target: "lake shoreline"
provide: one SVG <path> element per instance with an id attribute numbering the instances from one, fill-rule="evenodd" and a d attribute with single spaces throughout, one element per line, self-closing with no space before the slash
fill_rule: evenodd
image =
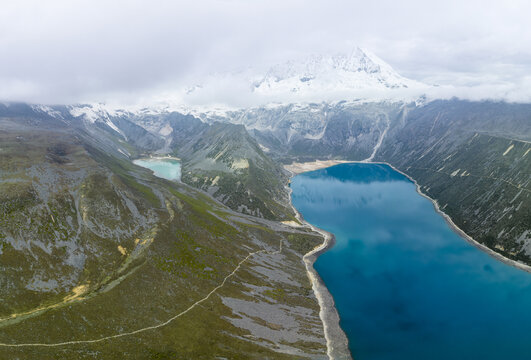
<path id="1" fill-rule="evenodd" d="M 437 201 L 426 194 L 421 190 L 420 186 L 415 179 L 386 162 L 375 162 L 372 164 L 384 164 L 389 166 L 394 170 L 406 177 L 415 184 L 417 193 L 429 200 L 430 200 L 436 212 L 442 216 L 453 231 L 466 241 L 480 250 L 486 253 L 497 260 L 507 265 L 517 268 L 526 272 L 531 273 L 531 266 L 524 264 L 508 258 L 479 242 L 467 234 L 453 222 L 450 216 L 441 209 Z"/>
<path id="2" fill-rule="evenodd" d="M 132 163 L 143 168 L 148 169 L 152 172 L 154 176 L 171 181 L 176 181 L 180 182 L 182 174 L 181 162 L 178 158 L 170 156 L 151 156 L 149 157 L 143 157 L 132 160 Z"/>
<path id="3" fill-rule="evenodd" d="M 530 266 L 508 258 L 480 243 L 463 231 L 441 208 L 438 202 L 423 192 L 418 182 L 389 163 L 365 160 L 347 162 L 353 164 L 291 178 L 292 202 L 310 222 L 335 234 L 342 249 L 333 250 L 323 255 L 324 249 L 332 247 L 333 243 L 309 253 L 317 258 L 318 275 L 334 298 L 337 309 L 331 310 L 329 304 L 319 304 L 324 312 L 340 311 L 340 325 L 349 335 L 348 341 L 357 355 L 370 354 L 381 347 L 391 349 L 410 341 L 412 346 L 435 326 L 444 325 L 439 337 L 418 345 L 419 351 L 429 354 L 439 345 L 443 346 L 447 343 L 438 339 L 452 339 L 456 334 L 453 327 L 457 324 L 468 333 L 472 331 L 479 337 L 490 339 L 488 346 L 481 342 L 457 344 L 453 350 L 440 349 L 433 358 L 441 359 L 464 346 L 469 353 L 483 352 L 486 358 L 497 359 L 499 354 L 512 353 L 517 354 L 528 345 L 523 331 L 513 329 L 510 317 L 493 315 L 483 328 L 474 328 L 478 321 L 484 321 L 484 313 L 495 312 L 515 293 L 522 294 L 513 300 L 513 316 L 525 318 L 529 299 Z M 401 326 L 405 314 L 394 312 L 395 306 L 403 304 L 411 309 L 406 318 L 412 322 L 426 325 L 405 333 Z M 316 162 L 299 166 L 299 173 L 345 163 L 347 161 L 331 161 L 326 163 Z M 496 339 L 506 336 L 518 346 L 501 349 L 495 345 Z M 415 350 L 410 346 L 396 352 L 404 355 L 399 359 L 409 359 Z M 361 245 L 344 246 L 344 239 L 359 236 Z M 389 243 L 386 236 L 390 229 L 397 229 L 397 243 Z M 387 337 L 377 330 L 383 326 L 389 326 L 396 334 Z M 389 265 L 382 270 L 378 262 L 373 261 L 371 255 L 377 260 L 386 260 Z M 381 284 L 364 282 L 375 278 L 380 275 Z M 373 309 L 372 303 L 387 305 L 383 309 Z M 410 197 L 412 202 L 411 209 L 403 209 Z M 360 206 L 361 199 L 366 199 L 371 206 Z M 432 205 L 415 196 L 415 192 L 430 201 Z M 427 304 L 431 304 L 441 310 L 433 312 Z M 324 316 L 323 321 L 325 326 L 332 322 Z M 452 314 L 460 312 L 461 316 L 452 320 Z M 387 196 L 389 203 L 378 201 Z M 444 301 L 444 294 L 454 294 Z M 379 327 L 374 326 L 375 321 L 382 321 Z M 378 185 L 378 179 L 389 184 Z M 362 164 L 373 164 L 378 166 L 366 166 Z"/>
<path id="4" fill-rule="evenodd" d="M 335 306 L 334 300 L 326 285 L 313 266 L 318 257 L 332 247 L 335 243 L 335 238 L 333 234 L 319 228 L 307 222 L 300 213 L 294 206 L 291 200 L 292 188 L 288 187 L 290 198 L 290 204 L 296 215 L 297 220 L 314 231 L 322 235 L 324 239 L 323 243 L 310 251 L 303 256 L 303 261 L 306 267 L 307 275 L 312 285 L 312 289 L 317 299 L 320 309 L 319 315 L 323 324 L 323 328 L 327 347 L 327 354 L 330 359 L 352 359 L 348 343 L 348 339 L 345 333 L 339 324 L 340 320 L 338 312 Z M 292 177 L 297 174 L 292 172 Z"/>
<path id="5" fill-rule="evenodd" d="M 531 266 L 524 264 L 508 258 L 484 245 L 471 237 L 455 224 L 449 215 L 444 212 L 440 207 L 437 201 L 426 194 L 421 190 L 420 186 L 414 178 L 398 169 L 391 164 L 386 162 L 360 161 L 336 160 L 317 160 L 313 162 L 301 163 L 294 163 L 283 166 L 294 175 L 317 170 L 343 164 L 351 163 L 356 164 L 380 164 L 389 166 L 395 171 L 403 175 L 415 184 L 415 187 L 418 194 L 431 201 L 432 204 L 437 213 L 442 216 L 451 229 L 467 242 L 499 261 L 524 271 L 531 273 Z"/>

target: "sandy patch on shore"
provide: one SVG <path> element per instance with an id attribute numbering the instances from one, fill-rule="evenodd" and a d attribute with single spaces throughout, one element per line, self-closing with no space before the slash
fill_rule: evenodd
<path id="1" fill-rule="evenodd" d="M 292 227 L 302 227 L 304 226 L 299 223 L 295 221 L 292 220 L 288 221 L 281 221 L 281 223 Z"/>
<path id="2" fill-rule="evenodd" d="M 299 163 L 295 162 L 289 165 L 285 165 L 283 167 L 294 174 L 298 174 L 325 168 L 340 164 L 347 163 L 351 163 L 355 161 L 341 160 L 318 160 L 311 162 Z"/>

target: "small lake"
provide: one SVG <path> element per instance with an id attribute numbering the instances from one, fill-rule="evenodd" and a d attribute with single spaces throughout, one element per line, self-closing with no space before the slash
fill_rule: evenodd
<path id="1" fill-rule="evenodd" d="M 181 177 L 181 167 L 180 162 L 174 159 L 166 158 L 150 158 L 146 159 L 141 159 L 133 160 L 133 163 L 139 166 L 147 168 L 153 171 L 155 176 L 170 180 L 175 180 L 180 181 Z"/>
<path id="2" fill-rule="evenodd" d="M 496 260 L 467 242 L 451 230 L 442 217 L 435 211 L 431 202 L 417 193 L 411 181 L 388 166 L 376 164 L 343 164 L 337 166 L 298 175 L 291 182 L 293 203 L 307 221 L 334 234 L 336 238 L 336 245 L 318 258 L 314 266 L 333 296 L 341 319 L 341 326 L 347 334 L 350 349 L 355 360 L 387 359 L 391 360 L 414 359 L 424 360 L 453 359 L 531 359 L 531 274 L 522 271 Z"/>

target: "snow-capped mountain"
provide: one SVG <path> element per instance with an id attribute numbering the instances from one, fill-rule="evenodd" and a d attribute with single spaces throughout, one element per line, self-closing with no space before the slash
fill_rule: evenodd
<path id="1" fill-rule="evenodd" d="M 131 136 L 136 139 L 139 131 L 130 129 L 130 122 L 136 124 L 155 136 L 163 139 L 168 147 L 171 140 L 173 131 L 171 114 L 176 113 L 195 116 L 206 123 L 223 122 L 243 125 L 262 141 L 266 148 L 277 146 L 289 147 L 300 143 L 325 141 L 339 136 L 330 124 L 342 127 L 352 119 L 357 119 L 359 128 L 367 127 L 367 139 L 348 135 L 348 143 L 359 148 L 363 141 L 367 153 L 377 137 L 372 130 L 376 129 L 380 135 L 389 124 L 388 113 L 399 111 L 405 104 L 416 103 L 428 86 L 401 76 L 389 65 L 368 51 L 356 48 L 348 55 L 312 55 L 299 60 L 293 60 L 273 66 L 265 72 L 249 69 L 240 72 L 211 75 L 202 82 L 183 90 L 175 97 L 158 98 L 153 102 L 124 107 L 101 104 L 67 106 L 69 114 L 84 121 L 88 125 L 105 125 L 126 139 Z M 239 97 L 243 99 L 242 103 L 234 105 L 230 100 Z M 40 109 L 53 116 L 54 109 Z M 153 138 L 150 143 L 158 143 Z"/>
<path id="2" fill-rule="evenodd" d="M 247 129 L 286 133 L 286 139 L 280 139 L 289 143 L 299 136 L 305 139 L 318 139 L 322 137 L 330 117 L 335 113 L 372 103 L 404 104 L 418 101 L 429 86 L 401 76 L 388 64 L 367 50 L 356 48 L 349 54 L 323 55 L 313 55 L 275 65 L 264 71 L 248 68 L 244 71 L 211 75 L 194 85 L 141 104 L 126 106 L 103 104 L 68 105 L 67 110 L 71 116 L 82 119 L 88 124 L 104 124 L 126 138 L 126 134 L 119 126 L 124 118 L 131 120 L 157 136 L 169 137 L 172 131 L 164 115 L 172 113 L 189 114 L 209 123 L 216 121 L 243 124 Z M 54 116 L 55 109 L 43 108 L 39 110 Z M 241 103 L 233 103 L 233 99 L 241 99 Z"/>
<path id="3" fill-rule="evenodd" d="M 387 63 L 368 51 L 356 48 L 349 54 L 325 54 L 307 56 L 275 65 L 264 71 L 253 69 L 231 73 L 214 74 L 182 92 L 184 102 L 199 104 L 211 103 L 225 104 L 240 100 L 243 104 L 238 107 L 264 105 L 271 103 L 297 103 L 362 99 L 372 101 L 379 101 L 383 99 L 396 99 L 413 101 L 431 88 L 430 86 L 401 76 Z"/>
<path id="4" fill-rule="evenodd" d="M 272 67 L 261 81 L 254 84 L 253 91 L 266 95 L 289 92 L 296 93 L 305 93 L 329 91 L 370 90 L 381 90 L 414 88 L 425 87 L 421 83 L 408 79 L 400 75 L 388 64 L 366 50 L 356 48 L 348 55 L 344 54 L 328 55 L 312 55 L 298 61 L 289 61 Z"/>

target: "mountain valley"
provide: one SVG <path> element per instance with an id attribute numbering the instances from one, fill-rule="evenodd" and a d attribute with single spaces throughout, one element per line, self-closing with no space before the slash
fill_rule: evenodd
<path id="1" fill-rule="evenodd" d="M 212 358 L 212 353 L 221 358 L 326 358 L 332 350 L 349 359 L 345 343 L 341 349 L 330 349 L 330 326 L 340 330 L 339 324 L 323 325 L 324 311 L 314 289 L 316 281 L 307 270 L 303 257 L 323 244 L 324 234 L 303 221 L 291 203 L 290 174 L 285 165 L 323 160 L 388 163 L 416 181 L 422 193 L 432 198 L 462 231 L 494 252 L 525 267 L 531 266 L 531 105 L 496 101 L 474 101 L 403 95 L 402 90 L 427 89 L 426 85 L 402 77 L 381 60 L 357 48 L 350 56 L 312 57 L 301 63 L 290 62 L 273 67 L 248 89 L 261 96 L 333 92 L 385 90 L 401 95 L 377 99 L 348 97 L 344 100 L 271 102 L 239 108 L 171 107 L 114 108 L 103 104 L 39 105 L 20 103 L 0 104 L 0 347 L 0 357 L 25 359 Z M 179 159 L 182 172 L 181 181 L 168 181 L 131 162 L 136 159 L 168 156 Z"/>

